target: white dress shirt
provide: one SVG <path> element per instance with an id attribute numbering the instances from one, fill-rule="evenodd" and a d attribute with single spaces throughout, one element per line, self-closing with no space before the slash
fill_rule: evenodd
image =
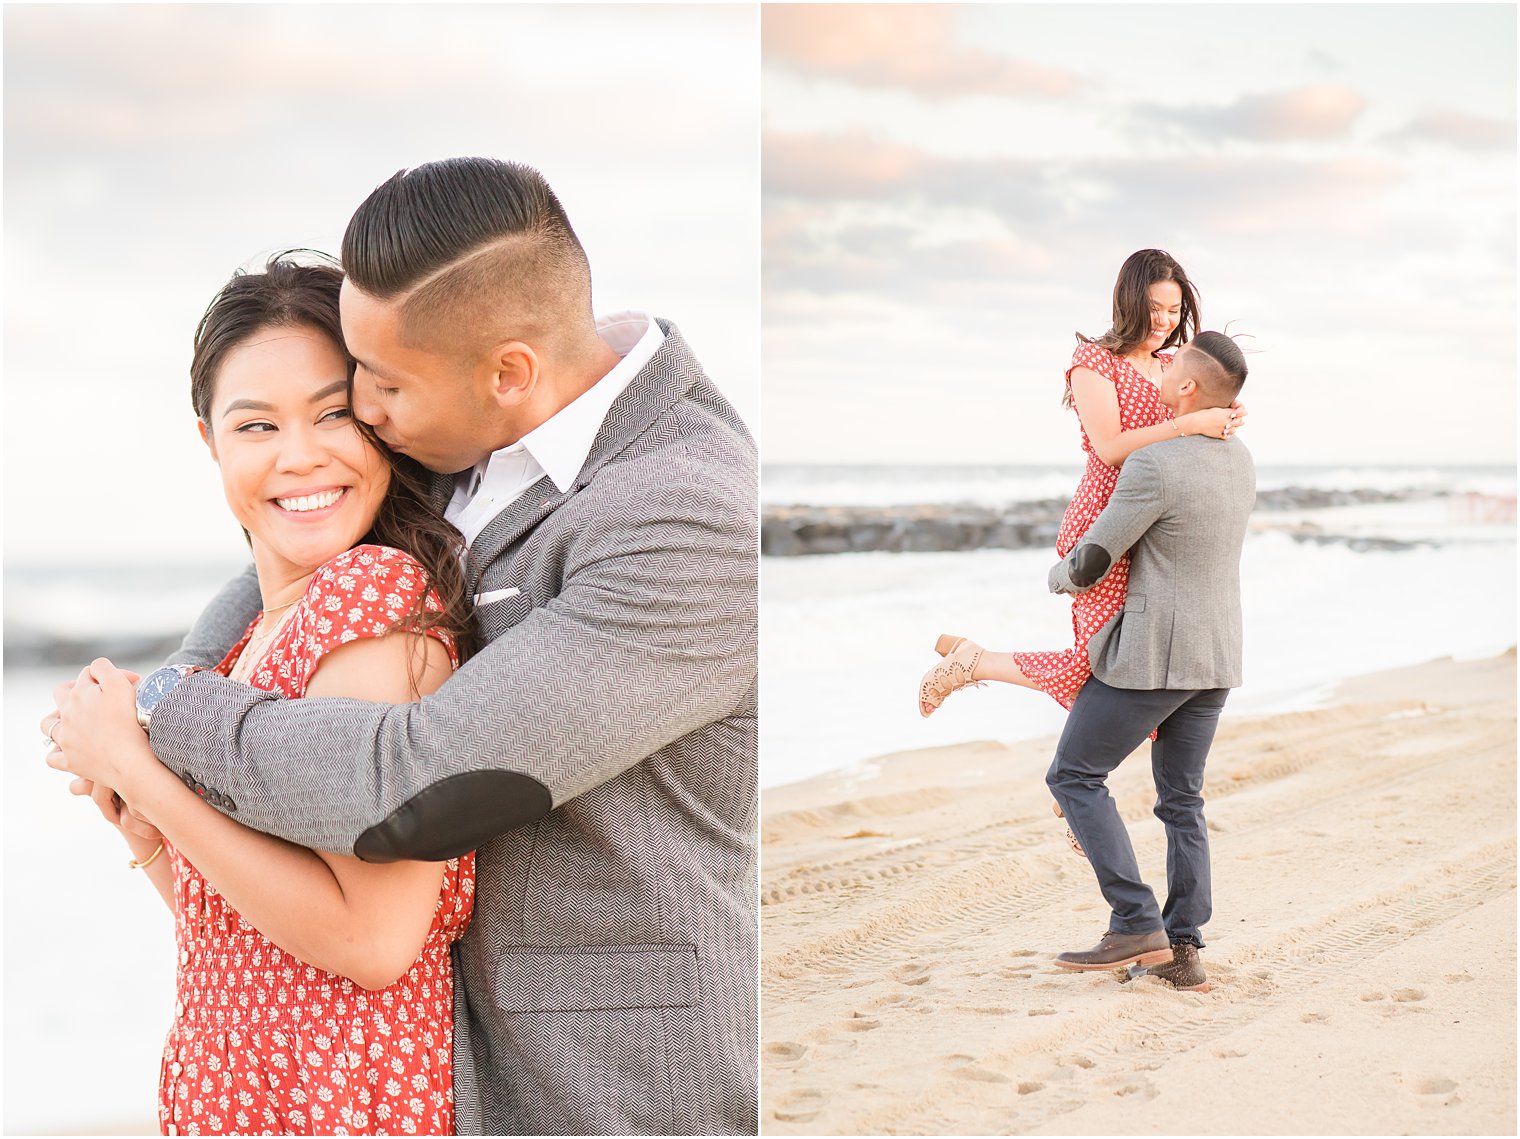
<path id="1" fill-rule="evenodd" d="M 475 467 L 456 476 L 455 490 L 444 516 L 459 529 L 470 545 L 490 521 L 546 473 L 561 493 L 570 487 L 579 473 L 613 402 L 638 372 L 648 363 L 665 339 L 661 329 L 648 312 L 624 311 L 597 320 L 597 334 L 621 357 L 618 364 L 580 396 L 510 446 L 494 452 Z"/>

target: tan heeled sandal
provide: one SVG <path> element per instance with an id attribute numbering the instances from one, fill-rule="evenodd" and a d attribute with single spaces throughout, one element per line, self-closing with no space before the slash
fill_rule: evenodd
<path id="1" fill-rule="evenodd" d="M 1069 826 L 1066 829 L 1066 837 L 1071 847 L 1077 855 L 1086 858 L 1085 852 Z M 1058 802 L 1052 801 L 1052 808 L 1053 812 L 1057 818 L 1064 818 L 1064 814 Z"/>
<path id="2" fill-rule="evenodd" d="M 982 647 L 964 638 L 947 634 L 938 637 L 934 650 L 945 658 L 926 673 L 920 685 L 919 709 L 922 716 L 927 717 L 940 706 L 951 693 L 968 686 L 984 686 L 985 682 L 974 679 L 974 671 L 984 651 Z"/>

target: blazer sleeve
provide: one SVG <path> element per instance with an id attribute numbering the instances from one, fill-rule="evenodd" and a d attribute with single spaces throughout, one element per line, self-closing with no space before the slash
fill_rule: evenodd
<path id="1" fill-rule="evenodd" d="M 604 782 L 681 737 L 730 713 L 755 684 L 757 535 L 752 469 L 747 490 L 738 478 L 676 481 L 609 479 L 580 493 L 598 498 L 568 541 L 561 592 L 487 645 L 436 692 L 416 703 L 396 706 L 329 698 L 289 700 L 209 674 L 192 674 L 154 710 L 151 743 L 167 766 L 232 800 L 239 821 L 303 845 L 355 854 L 369 861 L 456 857 Z"/>
<path id="2" fill-rule="evenodd" d="M 185 637 L 179 649 L 166 660 L 166 665 L 188 665 L 209 669 L 218 665 L 247 630 L 249 625 L 263 606 L 255 568 L 251 563 L 246 571 L 223 587 L 208 604 Z"/>
<path id="3" fill-rule="evenodd" d="M 1048 581 L 1051 592 L 1075 594 L 1084 592 L 1106 577 L 1112 567 L 1161 516 L 1166 506 L 1166 488 L 1163 465 L 1148 447 L 1132 452 L 1122 467 L 1114 490 L 1107 505 L 1067 557 L 1050 570 Z"/>

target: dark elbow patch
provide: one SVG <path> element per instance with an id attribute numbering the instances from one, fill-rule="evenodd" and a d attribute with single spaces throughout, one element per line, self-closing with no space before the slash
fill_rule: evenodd
<path id="1" fill-rule="evenodd" d="M 1085 588 L 1092 586 L 1106 574 L 1111 566 L 1113 559 L 1107 550 L 1093 543 L 1085 543 L 1072 554 L 1071 577 L 1075 585 Z"/>
<path id="2" fill-rule="evenodd" d="M 470 852 L 505 831 L 541 817 L 554 806 L 548 788 L 530 776 L 500 769 L 461 773 L 432 784 L 392 812 L 385 820 L 363 832 L 354 845 L 354 855 L 367 862 L 386 863 L 401 860 L 442 861 Z"/>

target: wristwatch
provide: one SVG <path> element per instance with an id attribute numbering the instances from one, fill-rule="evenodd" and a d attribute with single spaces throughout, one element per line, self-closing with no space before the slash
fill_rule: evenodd
<path id="1" fill-rule="evenodd" d="M 187 676 L 204 669 L 194 666 L 179 665 L 159 668 L 142 679 L 136 689 L 135 701 L 137 720 L 144 731 L 148 731 L 151 717 L 154 710 L 164 697 Z"/>

